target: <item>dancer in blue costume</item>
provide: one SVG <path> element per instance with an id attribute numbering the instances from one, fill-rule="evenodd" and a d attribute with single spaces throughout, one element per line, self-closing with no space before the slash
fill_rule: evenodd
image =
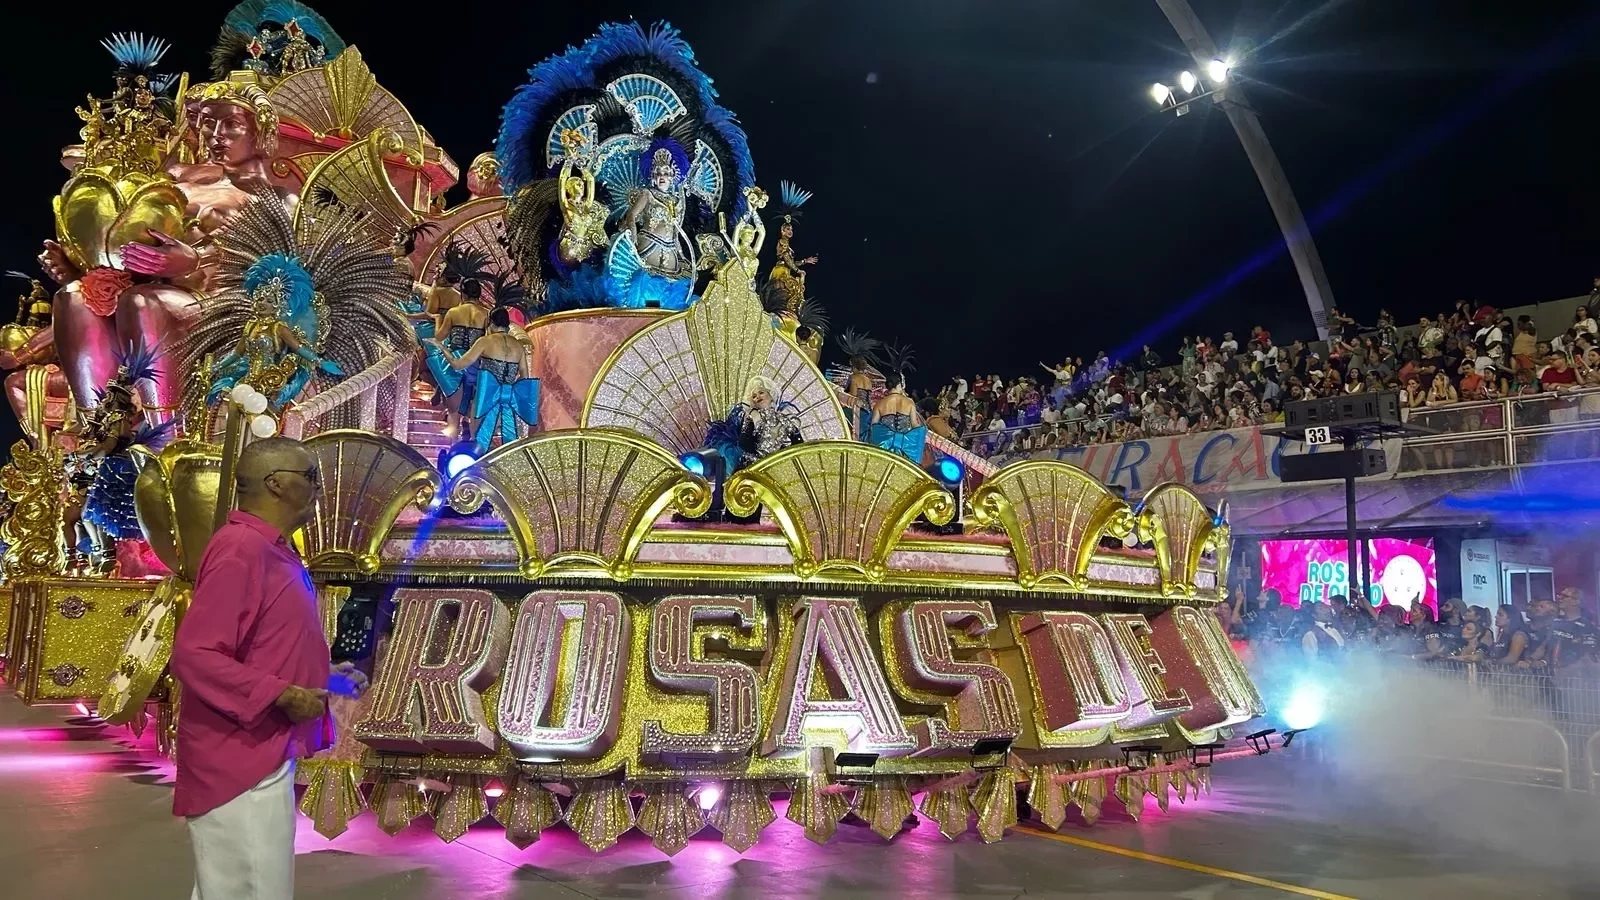
<path id="1" fill-rule="evenodd" d="M 874 404 L 869 439 L 870 443 L 905 457 L 919 468 L 922 464 L 928 427 L 922 420 L 915 403 L 907 394 L 905 388 L 905 373 L 914 369 L 911 350 L 902 346 L 890 346 L 884 354 L 888 370 L 886 377 L 890 389 Z"/>
<path id="2" fill-rule="evenodd" d="M 530 376 L 526 342 L 510 333 L 510 314 L 503 306 L 489 313 L 488 332 L 481 337 L 462 355 L 445 358 L 446 367 L 460 380 L 460 371 L 476 365 L 478 373 L 469 415 L 476 421 L 473 437 L 480 454 L 489 451 L 497 437 L 500 444 L 516 440 L 516 423 L 519 419 L 532 427 L 538 424 L 539 380 Z M 442 351 L 441 343 L 436 340 L 430 345 Z"/>
<path id="3" fill-rule="evenodd" d="M 855 402 L 855 432 L 859 440 L 868 441 L 873 414 L 872 395 L 874 385 L 870 369 L 877 363 L 877 353 L 882 345 L 878 340 L 851 329 L 846 329 L 835 341 L 848 358 L 850 366 L 846 382 L 846 392 Z"/>
<path id="4" fill-rule="evenodd" d="M 625 308 L 659 307 L 679 311 L 689 306 L 695 268 L 691 245 L 683 228 L 688 199 L 684 186 L 689 160 L 682 146 L 670 138 L 658 138 L 640 160 L 643 187 L 634 189 L 616 235 L 606 256 L 605 267 L 613 304 Z"/>
<path id="5" fill-rule="evenodd" d="M 476 249 L 453 243 L 447 247 L 442 280 L 460 294 L 461 301 L 444 313 L 440 327 L 444 341 L 427 341 L 423 346 L 429 370 L 440 390 L 441 399 L 446 402 L 447 418 L 456 434 L 465 435 L 469 429 L 464 422 L 471 414 L 478 371 L 476 366 L 455 367 L 451 360 L 465 355 L 486 332 L 490 315 L 482 303 L 484 283 L 492 278 L 487 269 L 487 257 Z"/>

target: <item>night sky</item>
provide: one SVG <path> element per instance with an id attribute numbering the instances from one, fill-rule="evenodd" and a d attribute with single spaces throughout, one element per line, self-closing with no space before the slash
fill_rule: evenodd
<path id="1" fill-rule="evenodd" d="M 1225 115 L 1204 107 L 1185 118 L 1155 112 L 1148 86 L 1192 66 L 1154 0 L 825 0 L 537 3 L 453 0 L 424 15 L 403 16 L 397 3 L 320 2 L 316 6 L 462 167 L 494 141 L 500 108 L 536 60 L 586 37 L 604 19 L 667 19 L 678 25 L 749 134 L 759 182 L 775 195 L 780 178 L 816 191 L 795 236 L 799 255 L 821 255 L 808 284 L 835 321 L 914 345 L 928 387 L 958 372 L 1039 373 L 1034 362 L 1115 349 L 1160 325 L 1156 348 L 1170 359 L 1180 334 L 1268 327 L 1281 339 L 1315 334 L 1292 265 L 1281 251 L 1258 267 L 1240 267 L 1280 242 L 1275 221 Z M 1600 195 L 1594 120 L 1600 19 L 1592 2 L 1426 0 L 1195 0 L 1194 7 L 1220 47 L 1237 55 L 1242 79 L 1314 230 L 1339 307 L 1369 323 L 1385 305 L 1407 322 L 1464 298 L 1508 306 L 1586 293 L 1595 273 Z M 111 62 L 97 41 L 108 32 L 137 28 L 175 42 L 166 67 L 200 73 L 228 4 L 37 3 L 11 24 L 7 66 L 0 70 L 0 154 L 12 185 L 0 223 L 0 268 L 30 268 L 40 240 L 50 235 L 49 199 L 64 179 L 56 154 L 80 126 L 71 110 L 88 92 L 109 93 Z"/>

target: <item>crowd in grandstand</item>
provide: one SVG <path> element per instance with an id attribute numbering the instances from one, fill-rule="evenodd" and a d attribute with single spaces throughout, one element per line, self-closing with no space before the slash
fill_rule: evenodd
<path id="1" fill-rule="evenodd" d="M 957 378 L 925 401 L 931 430 L 961 440 L 981 455 L 1042 450 L 1241 427 L 1280 421 L 1283 402 L 1367 391 L 1398 391 L 1409 408 L 1431 408 L 1462 402 L 1600 386 L 1600 324 L 1589 312 L 1600 298 L 1599 277 L 1590 303 L 1577 308 L 1571 325 L 1558 334 L 1541 335 L 1530 317 L 1512 318 L 1491 307 L 1460 302 L 1452 312 L 1424 317 L 1413 327 L 1401 327 L 1385 309 L 1373 327 L 1363 327 L 1337 309 L 1330 310 L 1328 342 L 1278 344 L 1265 327 L 1255 326 L 1242 341 L 1231 331 L 1220 339 L 1184 336 L 1173 360 L 1146 345 L 1133 360 L 1114 359 L 1103 350 L 1089 363 L 1080 357 L 1040 365 L 1043 376 Z"/>
<path id="2" fill-rule="evenodd" d="M 1408 610 L 1392 605 L 1352 604 L 1341 596 L 1296 607 L 1283 603 L 1275 590 L 1265 589 L 1250 603 L 1236 586 L 1229 602 L 1216 606 L 1216 613 L 1233 640 L 1247 642 L 1252 654 L 1327 659 L 1361 648 L 1431 662 L 1470 662 L 1503 669 L 1552 674 L 1587 672 L 1600 663 L 1597 653 L 1597 631 L 1575 588 L 1564 588 L 1555 599 L 1534 600 L 1525 611 L 1513 606 L 1500 606 L 1492 616 L 1487 607 L 1465 605 L 1459 598 L 1441 601 L 1437 616 L 1423 603 L 1413 603 Z"/>

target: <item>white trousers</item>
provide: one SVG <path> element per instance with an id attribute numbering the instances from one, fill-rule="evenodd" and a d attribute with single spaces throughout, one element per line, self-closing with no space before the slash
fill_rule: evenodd
<path id="1" fill-rule="evenodd" d="M 294 842 L 296 829 L 293 763 L 289 761 L 239 797 L 203 815 L 186 819 L 195 857 L 196 881 L 190 900 L 292 900 L 294 889 Z"/>

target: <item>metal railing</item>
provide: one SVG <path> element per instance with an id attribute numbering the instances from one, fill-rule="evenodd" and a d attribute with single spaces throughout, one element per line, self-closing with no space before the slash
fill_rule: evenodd
<path id="1" fill-rule="evenodd" d="M 1405 421 L 1433 430 L 1433 434 L 1405 439 L 1395 471 L 1401 475 L 1534 465 L 1600 457 L 1600 389 L 1586 389 L 1404 410 Z M 1026 440 L 1045 441 L 1054 427 L 1063 438 L 1056 443 L 1031 449 L 1034 454 L 1096 443 L 1115 444 L 1114 440 L 1088 441 L 1091 420 L 1017 426 L 995 431 L 980 431 L 961 436 L 957 442 L 984 459 L 1027 452 Z M 1098 419 L 1109 431 L 1114 421 L 1110 416 Z M 1153 432 L 1149 438 L 1171 437 Z"/>

